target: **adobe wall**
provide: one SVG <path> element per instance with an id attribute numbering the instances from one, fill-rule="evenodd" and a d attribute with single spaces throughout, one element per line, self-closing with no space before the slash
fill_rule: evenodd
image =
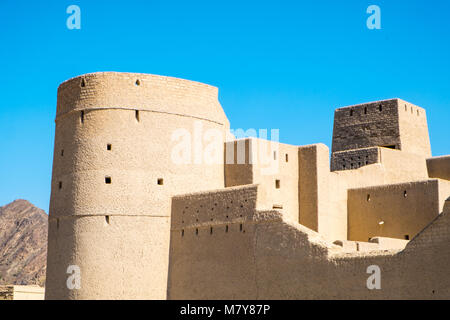
<path id="1" fill-rule="evenodd" d="M 426 157 L 431 157 L 431 148 L 428 129 L 426 113 L 425 109 L 400 99 L 397 98 L 399 118 L 399 127 L 401 139 L 401 149 L 410 153 L 422 155 Z"/>
<path id="2" fill-rule="evenodd" d="M 58 90 L 58 100 L 49 223 L 49 238 L 46 292 L 47 299 L 135 298 L 164 299 L 166 295 L 169 243 L 170 199 L 172 195 L 197 190 L 206 190 L 224 187 L 223 144 L 229 124 L 217 99 L 217 88 L 181 79 L 149 75 L 109 72 L 84 75 L 64 82 Z M 224 134 L 216 144 L 218 161 L 212 164 L 206 163 L 204 155 L 197 156 L 196 147 L 192 145 L 190 161 L 179 163 L 173 155 L 173 150 L 179 150 L 181 135 L 173 137 L 174 133 L 189 134 L 188 141 L 202 140 L 202 136 L 194 139 L 195 134 L 202 134 L 212 129 Z M 78 290 L 68 290 L 66 284 L 67 276 L 66 271 L 69 265 L 78 265 L 82 273 L 82 287 Z M 144 248 L 143 243 L 150 247 Z"/>
<path id="3" fill-rule="evenodd" d="M 357 169 L 349 170 L 330 171 L 329 148 L 322 144 L 299 147 L 299 222 L 303 225 L 321 234 L 330 241 L 348 239 L 347 222 L 347 189 L 423 180 L 428 178 L 425 159 L 423 156 L 386 148 L 357 149 L 361 150 L 369 150 L 369 152 L 377 152 L 378 162 L 373 164 L 364 165 Z M 355 152 L 352 162 L 362 161 Z"/>
<path id="4" fill-rule="evenodd" d="M 332 155 L 343 154 L 348 160 L 355 164 L 353 170 L 344 170 L 330 171 L 329 149 L 326 145 L 320 144 L 299 147 L 276 143 L 260 139 L 251 138 L 228 142 L 225 144 L 226 154 L 225 178 L 227 187 L 248 184 L 261 184 L 260 192 L 267 199 L 265 209 L 279 209 L 286 217 L 324 235 L 329 241 L 340 240 L 346 240 L 348 236 L 347 225 L 347 189 L 421 180 L 428 179 L 425 158 L 420 155 L 408 153 L 403 151 L 377 147 L 339 152 Z M 260 153 L 261 151 L 270 162 L 262 164 Z M 278 174 L 271 174 L 270 169 L 279 170 Z M 372 163 L 366 164 L 368 154 Z M 276 180 L 279 180 L 279 188 L 276 187 Z M 357 168 L 360 163 L 362 168 Z M 272 157 L 272 153 L 277 156 Z"/>
<path id="5" fill-rule="evenodd" d="M 385 100 L 335 109 L 333 133 L 332 148 L 333 152 L 379 146 L 380 147 L 388 147 L 401 150 L 409 153 L 421 155 L 425 157 L 431 156 L 431 149 L 428 131 L 426 113 L 424 109 L 400 99 Z"/>
<path id="6" fill-rule="evenodd" d="M 109 109 L 113 108 L 135 110 L 142 110 L 197 118 L 215 122 L 224 125 L 229 126 L 228 120 L 218 100 L 218 88 L 198 82 L 171 77 L 148 74 L 115 72 L 97 72 L 80 76 L 64 81 L 58 89 L 57 117 L 70 112 L 92 109 L 104 108 Z"/>
<path id="7" fill-rule="evenodd" d="M 450 155 L 445 156 L 435 157 L 434 157 L 426 159 L 428 174 L 430 178 L 438 178 L 443 179 L 450 180 Z"/>
<path id="8" fill-rule="evenodd" d="M 331 171 L 348 170 L 356 169 L 366 165 L 372 164 L 380 162 L 380 148 L 376 147 L 369 148 L 363 148 L 345 151 L 340 151 L 332 153 L 331 158 Z"/>
<path id="9" fill-rule="evenodd" d="M 400 136 L 398 114 L 398 105 L 396 99 L 386 100 L 335 109 L 332 145 L 332 152 L 371 147 L 378 146 L 394 146 L 399 150 L 401 146 Z"/>
<path id="10" fill-rule="evenodd" d="M 418 233 L 443 210 L 444 201 L 450 194 L 450 183 L 442 180 L 430 180 L 353 189 L 348 190 L 348 240 L 368 241 L 369 238 L 376 237 L 388 237 L 402 239 L 411 239 Z M 446 195 L 444 199 L 442 195 Z"/>
<path id="11" fill-rule="evenodd" d="M 317 233 L 301 225 L 284 220 L 277 211 L 258 211 L 254 205 L 257 201 L 240 211 L 244 216 L 234 216 L 232 220 L 223 220 L 227 211 L 215 211 L 214 222 L 209 222 L 206 216 L 194 224 L 184 225 L 184 235 L 178 223 L 172 224 L 170 273 L 168 299 L 396 299 L 437 299 L 450 297 L 450 280 L 448 276 L 450 229 L 450 202 L 445 212 L 437 218 L 402 250 L 383 250 L 346 253 L 341 247 L 328 243 Z M 200 204 L 207 199 L 229 203 L 257 197 L 257 187 L 249 186 L 245 192 L 228 193 L 223 196 L 221 192 L 176 197 L 172 215 L 178 221 L 185 203 Z M 369 290 L 366 285 L 368 277 L 367 266 L 376 265 L 381 268 L 381 290 Z M 212 225 L 214 233 L 209 233 Z M 221 203 L 218 208 L 225 208 Z"/>
<path id="12" fill-rule="evenodd" d="M 225 178 L 226 186 L 227 187 L 249 184 L 260 184 L 261 203 L 264 203 L 264 209 L 276 209 L 283 213 L 285 217 L 297 222 L 299 221 L 298 164 L 298 147 L 266 140 L 254 138 L 248 138 L 235 141 L 227 142 L 225 146 L 226 152 Z"/>
<path id="13" fill-rule="evenodd" d="M 450 278 L 448 274 L 448 265 L 450 261 L 450 250 L 448 244 L 450 240 L 450 201 L 446 201 L 443 213 L 438 216 L 408 244 L 404 250 L 392 253 L 384 257 L 373 253 L 369 255 L 358 255 L 352 254 L 348 255 L 336 254 L 331 259 L 336 266 L 333 275 L 336 285 L 347 290 L 346 298 L 357 299 L 450 299 Z M 381 270 L 381 290 L 368 290 L 363 286 L 354 284 L 359 284 L 366 280 L 369 275 L 364 273 L 368 265 L 378 265 Z"/>
<path id="14" fill-rule="evenodd" d="M 329 153 L 328 147 L 323 144 L 314 144 L 316 145 L 302 146 L 298 148 L 299 156 L 299 204 L 300 208 L 299 219 L 300 224 L 320 233 L 330 240 L 346 240 L 346 234 L 347 222 L 346 203 L 343 201 L 339 201 L 340 197 L 334 190 L 340 190 L 341 186 L 336 176 L 330 174 Z"/>

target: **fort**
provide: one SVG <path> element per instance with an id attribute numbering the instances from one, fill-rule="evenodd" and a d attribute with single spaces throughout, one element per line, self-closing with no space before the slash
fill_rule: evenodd
<path id="1" fill-rule="evenodd" d="M 157 75 L 109 72 L 101 72 L 79 76 L 63 82 L 58 89 L 58 94 L 49 223 L 46 299 L 419 299 L 450 299 L 450 156 L 432 157 L 425 110 L 404 100 L 392 99 L 339 108 L 335 111 L 331 152 L 325 144 L 297 146 L 256 138 L 237 139 L 230 134 L 230 124 L 218 100 L 218 89 L 201 83 Z M 173 161 L 173 150 L 180 141 L 173 136 L 181 129 L 195 137 L 197 124 L 217 134 L 208 141 L 219 162 Z M 79 289 L 69 289 L 66 284 L 68 266 L 79 266 L 81 282 Z M 381 289 L 367 288 L 368 266 L 380 267 Z M 252 161 L 264 154 L 266 162 Z"/>

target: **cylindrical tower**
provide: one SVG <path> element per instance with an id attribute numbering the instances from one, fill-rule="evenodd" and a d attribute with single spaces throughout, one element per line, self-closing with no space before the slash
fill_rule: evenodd
<path id="1" fill-rule="evenodd" d="M 209 160 L 197 154 L 211 147 L 211 132 L 220 132 L 224 135 L 229 129 L 229 123 L 218 101 L 218 89 L 208 85 L 175 78 L 143 74 L 107 72 L 82 75 L 62 83 L 58 89 L 58 96 L 49 223 L 46 299 L 166 299 L 169 251 L 171 196 L 178 194 L 224 187 L 224 163 Z M 78 267 L 80 272 L 80 288 L 67 286 L 77 275 Z M 223 161 L 223 140 L 222 145 L 214 149 L 219 153 L 218 158 Z M 180 162 L 176 158 L 176 150 L 185 151 Z"/>

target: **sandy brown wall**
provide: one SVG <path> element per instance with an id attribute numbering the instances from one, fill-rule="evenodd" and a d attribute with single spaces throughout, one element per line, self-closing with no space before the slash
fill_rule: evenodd
<path id="1" fill-rule="evenodd" d="M 415 182 L 372 187 L 355 189 L 348 190 L 348 240 L 366 241 L 370 238 L 378 236 L 402 239 L 411 239 L 438 215 L 443 209 L 439 199 L 439 180 L 426 180 L 428 181 Z"/>
<path id="2" fill-rule="evenodd" d="M 399 124 L 402 150 L 410 153 L 417 154 L 427 157 L 431 157 L 431 148 L 428 129 L 426 113 L 425 109 L 412 104 L 400 99 L 398 101 Z"/>
<path id="3" fill-rule="evenodd" d="M 170 197 L 176 194 L 224 187 L 223 150 L 223 139 L 217 143 L 219 162 L 208 164 L 202 154 L 196 159 L 195 142 L 203 142 L 202 153 L 207 142 L 203 134 L 208 130 L 214 129 L 225 136 L 229 125 L 217 99 L 217 88 L 185 80 L 141 74 L 98 73 L 78 77 L 63 83 L 58 90 L 58 109 L 57 113 L 49 226 L 49 243 L 46 297 L 50 299 L 79 298 L 165 299 L 166 293 L 169 239 Z M 174 161 L 173 151 L 181 141 L 173 138 L 173 134 L 180 131 L 190 133 L 191 155 L 190 161 L 181 163 Z M 80 290 L 69 290 L 66 285 L 68 265 L 79 265 L 83 282 Z"/>
<path id="4" fill-rule="evenodd" d="M 298 170 L 298 147 L 261 139 L 253 138 L 248 138 L 240 140 L 226 143 L 226 157 L 228 160 L 225 166 L 225 179 L 227 187 L 250 184 L 260 184 L 261 205 L 264 201 L 264 209 L 271 209 L 275 208 L 282 211 L 284 215 L 294 221 L 298 222 L 299 216 L 299 202 L 298 183 L 299 179 Z"/>
<path id="5" fill-rule="evenodd" d="M 438 178 L 443 179 L 450 180 L 450 155 L 445 156 L 437 157 L 430 158 L 426 160 L 428 173 L 430 178 Z"/>
<path id="6" fill-rule="evenodd" d="M 208 233 L 211 225 L 204 219 L 196 235 L 197 224 L 186 229 L 183 237 L 179 225 L 172 225 L 170 275 L 168 294 L 168 299 L 358 299 L 423 298 L 427 299 L 442 298 L 450 298 L 450 279 L 447 273 L 450 260 L 450 251 L 448 244 L 450 237 L 450 211 L 445 212 L 409 243 L 404 250 L 389 250 L 358 253 L 343 253 L 341 249 L 324 241 L 320 235 L 298 224 L 283 221 L 281 215 L 274 212 L 266 212 L 247 208 L 241 220 L 228 221 L 229 232 L 225 232 L 225 224 L 219 223 L 215 224 L 213 234 Z M 381 289 L 369 290 L 366 283 L 369 275 L 366 268 L 375 264 L 381 269 Z M 180 197 L 175 200 L 177 204 L 174 208 L 173 217 L 179 217 L 184 203 L 193 203 L 195 196 L 190 195 L 184 200 Z M 223 197 L 227 201 L 241 199 L 241 193 L 212 196 L 211 198 Z M 218 211 L 216 217 L 220 217 L 226 212 Z M 238 229 L 241 223 L 245 233 Z M 257 190 L 252 190 L 246 190 L 252 194 Z M 202 201 L 200 194 L 196 201 Z"/>

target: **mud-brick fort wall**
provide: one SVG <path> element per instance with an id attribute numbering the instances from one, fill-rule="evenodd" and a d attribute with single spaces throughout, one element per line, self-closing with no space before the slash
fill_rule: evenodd
<path id="1" fill-rule="evenodd" d="M 428 157 L 431 156 L 431 148 L 429 142 L 426 114 L 424 109 L 399 99 L 387 100 L 335 109 L 335 118 L 333 131 L 332 152 L 379 146 L 402 150 L 409 153 L 418 154 Z"/>
<path id="2" fill-rule="evenodd" d="M 215 129 L 225 134 L 229 129 L 229 123 L 218 101 L 218 89 L 207 85 L 180 79 L 142 74 L 106 72 L 83 75 L 62 83 L 58 90 L 58 97 L 49 224 L 49 238 L 46 291 L 46 297 L 51 299 L 78 298 L 155 298 L 164 299 L 166 295 L 169 245 L 170 198 L 174 195 L 200 190 L 224 188 L 224 165 L 214 164 L 175 163 L 171 151 L 181 141 L 173 138 L 174 131 L 181 129 L 193 135 L 194 127 L 204 130 Z M 67 269 L 71 265 L 78 265 L 82 273 L 81 290 L 69 290 L 66 285 Z M 223 159 L 223 141 L 219 141 L 219 158 Z"/>
<path id="3" fill-rule="evenodd" d="M 446 202 L 443 213 L 435 218 L 428 226 L 409 242 L 404 250 L 394 249 L 348 253 L 324 240 L 321 235 L 299 224 L 284 220 L 279 212 L 258 210 L 259 186 L 246 186 L 239 188 L 175 197 L 172 216 L 170 275 L 168 293 L 168 299 L 380 299 L 447 298 L 450 294 L 450 280 L 448 276 L 450 224 L 450 201 Z M 372 265 L 380 266 L 381 275 L 381 290 L 369 290 L 367 286 L 367 268 Z M 199 216 L 195 210 L 205 210 Z M 207 212 L 213 208 L 214 215 Z"/>
<path id="4" fill-rule="evenodd" d="M 450 157 L 448 154 L 447 156 L 443 156 L 435 157 L 427 159 L 427 166 L 428 174 L 430 178 L 439 178 L 443 179 L 450 180 Z"/>
<path id="5" fill-rule="evenodd" d="M 368 241 L 370 238 L 378 236 L 409 240 L 415 236 L 440 214 L 443 210 L 444 202 L 450 194 L 450 181 L 438 179 L 419 181 L 404 183 L 369 187 L 348 190 L 348 240 Z"/>
<path id="6" fill-rule="evenodd" d="M 260 184 L 260 200 L 261 208 L 268 209 L 276 209 L 283 213 L 285 217 L 299 223 L 299 197 L 298 188 L 299 184 L 298 147 L 277 142 L 254 138 L 248 138 L 225 143 L 226 160 L 225 169 L 225 181 L 226 187 L 230 187 L 251 184 Z"/>

